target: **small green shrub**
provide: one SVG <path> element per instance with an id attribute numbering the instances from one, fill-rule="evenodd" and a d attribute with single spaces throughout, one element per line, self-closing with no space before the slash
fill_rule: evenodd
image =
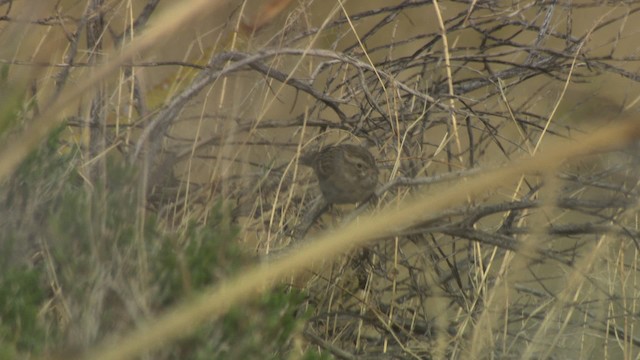
<path id="1" fill-rule="evenodd" d="M 7 358 L 18 351 L 37 352 L 42 349 L 45 333 L 42 325 L 38 320 L 38 313 L 45 299 L 45 295 L 41 285 L 40 276 L 34 269 L 16 268 L 4 272 L 0 277 L 0 359 Z"/>
<path id="2" fill-rule="evenodd" d="M 89 185 L 78 173 L 79 159 L 77 150 L 61 150 L 59 130 L 23 163 L 10 180 L 0 187 L 0 223 L 2 227 L 0 242 L 0 359 L 11 359 L 28 354 L 35 356 L 66 349 L 87 348 L 111 335 L 130 330 L 139 319 L 132 318 L 126 307 L 141 301 L 148 304 L 152 316 L 239 271 L 251 261 L 234 240 L 239 231 L 231 223 L 222 203 L 215 204 L 206 225 L 193 223 L 176 232 L 166 231 L 151 211 L 141 211 L 136 172 L 121 159 L 112 156 L 106 160 L 106 177 Z M 183 359 L 280 359 L 287 355 L 304 318 L 298 312 L 305 297 L 298 292 L 276 289 L 245 304 L 235 306 L 221 318 L 203 325 L 191 335 L 153 353 L 154 358 Z M 123 298 L 131 287 L 141 289 L 142 300 Z M 302 358 L 319 359 L 319 355 L 312 351 L 304 354 Z M 49 285 L 54 282 L 58 292 L 55 297 Z M 80 339 L 77 334 L 93 334 Z M 140 276 L 146 269 L 150 276 Z M 32 254 L 39 254 L 34 262 Z"/>

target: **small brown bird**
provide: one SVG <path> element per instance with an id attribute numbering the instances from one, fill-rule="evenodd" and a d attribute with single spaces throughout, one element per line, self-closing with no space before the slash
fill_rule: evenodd
<path id="1" fill-rule="evenodd" d="M 301 158 L 301 164 L 312 167 L 319 181 L 319 186 L 326 201 L 331 204 L 344 204 L 361 202 L 366 200 L 374 194 L 378 180 L 379 172 L 372 154 L 365 148 L 360 146 L 347 144 L 342 144 L 326 147 L 318 151 L 307 154 Z"/>

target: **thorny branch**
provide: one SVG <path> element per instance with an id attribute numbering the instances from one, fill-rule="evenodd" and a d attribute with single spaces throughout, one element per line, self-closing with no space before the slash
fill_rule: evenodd
<path id="1" fill-rule="evenodd" d="M 637 51 L 621 45 L 638 36 L 629 24 L 639 21 L 640 1 L 618 3 L 559 1 L 498 2 L 492 1 L 442 1 L 450 13 L 444 24 L 447 37 L 457 41 L 444 50 L 440 30 L 419 24 L 413 13 L 432 14 L 432 1 L 408 1 L 336 16 L 315 27 L 302 20 L 280 30 L 253 51 L 213 51 L 206 66 L 185 61 L 135 59 L 126 68 L 188 68 L 197 74 L 159 107 L 150 109 L 136 82 L 134 97 L 139 117 L 126 126 L 141 132 L 122 148 L 132 162 L 149 168 L 153 184 L 164 184 L 160 176 L 175 176 L 176 184 L 150 189 L 150 200 L 162 216 L 188 216 L 191 203 L 206 207 L 222 198 L 233 205 L 232 217 L 260 239 L 278 239 L 261 248 L 277 248 L 293 238 L 297 240 L 287 251 L 314 237 L 317 230 L 333 226 L 345 209 L 330 209 L 323 218 L 317 214 L 326 208 L 321 199 L 311 202 L 317 189 L 310 174 L 296 168 L 295 161 L 306 146 L 343 141 L 361 144 L 375 151 L 382 174 L 377 200 L 346 213 L 340 221 L 350 221 L 375 207 L 395 206 L 396 199 L 412 196 L 416 187 L 462 186 L 480 172 L 508 160 L 531 155 L 531 145 L 550 138 L 569 138 L 593 129 L 584 125 L 589 116 L 613 118 L 613 112 L 590 114 L 604 107 L 597 94 L 552 117 L 550 109 L 569 100 L 558 97 L 557 87 L 598 84 L 609 74 L 625 80 L 631 90 L 640 80 Z M 639 267 L 633 255 L 640 249 L 636 222 L 640 153 L 637 145 L 622 149 L 604 149 L 548 174 L 524 174 L 520 184 L 501 184 L 495 192 L 471 199 L 462 207 L 448 209 L 407 229 L 399 229 L 351 259 L 350 266 L 336 266 L 320 288 L 309 287 L 318 312 L 304 332 L 311 342 L 342 358 L 366 358 L 366 351 L 384 345 L 386 352 L 400 357 L 419 352 L 410 345 L 430 343 L 443 314 L 452 315 L 447 328 L 438 330 L 456 345 L 473 332 L 460 324 L 476 324 L 487 310 L 505 327 L 488 336 L 493 344 L 510 343 L 510 347 L 485 349 L 494 358 L 520 358 L 526 349 L 538 346 L 550 351 L 538 330 L 555 323 L 554 339 L 567 339 L 565 348 L 553 343 L 559 354 L 574 353 L 572 333 L 591 336 L 574 330 L 584 328 L 605 339 L 614 335 L 631 345 L 639 341 L 616 321 L 637 322 L 637 288 L 624 297 L 606 293 L 599 285 L 603 277 L 626 278 Z M 24 21 L 44 26 L 78 25 L 68 36 L 69 47 L 61 64 L 41 62 L 35 65 L 60 67 L 56 92 L 68 85 L 74 70 L 93 65 L 80 59 L 79 41 L 89 20 L 88 8 L 80 19 L 65 16 L 28 19 L 2 16 L 0 22 Z M 510 287 L 508 269 L 511 253 L 519 253 L 527 237 L 540 235 L 543 246 L 527 256 L 527 274 L 520 273 L 507 307 L 487 307 L 494 285 Z M 223 80 L 249 79 L 250 87 L 231 90 L 241 94 L 229 104 L 207 107 L 206 90 Z M 576 272 L 602 297 L 578 298 L 572 303 L 561 303 L 562 287 L 552 286 Z M 577 267 L 597 242 L 606 237 L 612 249 L 598 259 L 612 274 Z M 116 44 L 141 31 L 157 9 L 158 1 L 149 0 L 130 28 L 113 36 Z M 211 169 L 206 181 L 197 183 L 173 169 L 179 162 Z M 267 93 L 288 108 L 276 115 L 258 106 Z M 215 130 L 192 136 L 174 130 L 199 121 Z M 436 312 L 424 305 L 431 296 L 449 299 L 447 311 Z M 281 95 L 280 88 L 307 95 L 303 108 L 294 100 Z M 627 102 L 615 102 L 617 112 L 634 106 L 637 96 L 629 91 Z M 98 127 L 116 133 L 115 126 L 73 121 L 68 125 Z M 465 350 L 451 344 L 445 357 L 458 359 Z M 553 306 L 562 309 L 565 319 L 545 317 Z M 591 11 L 599 13 L 589 24 L 574 25 Z M 375 337 L 352 331 L 354 322 L 362 329 L 374 329 Z M 22 59 L 0 59 L 1 64 L 23 65 L 30 63 Z M 345 282 L 351 270 L 356 273 L 357 290 Z M 455 113 L 459 134 L 452 134 L 449 119 Z M 594 303 L 602 306 L 604 316 L 592 316 Z M 365 292 L 367 301 L 350 302 L 358 292 Z M 587 324 L 572 315 L 574 310 L 590 318 Z M 126 141 L 121 134 L 109 134 L 114 143 Z M 450 144 L 455 135 L 462 140 L 460 150 Z M 445 50 L 452 68 L 443 68 Z M 155 161 L 165 152 L 172 153 L 161 161 Z M 427 348 L 420 356 L 434 356 Z"/>

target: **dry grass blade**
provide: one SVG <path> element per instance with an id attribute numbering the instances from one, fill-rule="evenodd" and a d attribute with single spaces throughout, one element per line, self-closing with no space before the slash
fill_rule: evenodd
<path id="1" fill-rule="evenodd" d="M 639 85 L 637 40 L 640 0 L 522 2 L 433 0 L 321 2 L 317 0 L 206 1 L 104 0 L 41 2 L 0 1 L 3 47 L 0 51 L 0 320 L 0 353 L 13 358 L 82 353 L 89 358 L 263 358 L 266 352 L 280 359 L 330 354 L 345 358 L 489 358 L 640 357 L 640 340 L 637 336 L 640 256 L 640 146 L 637 115 Z M 301 165 L 315 149 L 353 149 L 308 168 Z M 246 267 L 265 258 L 270 263 Z"/>
<path id="2" fill-rule="evenodd" d="M 239 304 L 250 299 L 257 293 L 267 290 L 269 286 L 291 274 L 297 273 L 308 268 L 310 264 L 318 264 L 373 239 L 401 230 L 447 208 L 463 202 L 470 196 L 492 189 L 495 185 L 516 179 L 524 173 L 541 172 L 555 168 L 574 157 L 611 149 L 614 142 L 617 148 L 640 138 L 640 122 L 629 121 L 612 126 L 605 130 L 589 136 L 585 136 L 570 144 L 563 141 L 558 144 L 549 145 L 547 149 L 531 159 L 522 159 L 501 169 L 488 172 L 478 176 L 465 184 L 464 188 L 452 188 L 448 191 L 435 195 L 423 194 L 414 200 L 405 202 L 399 209 L 385 209 L 378 213 L 364 218 L 358 223 L 354 223 L 320 238 L 312 243 L 300 248 L 297 253 L 264 266 L 255 267 L 199 295 L 196 300 L 179 305 L 145 326 L 126 335 L 115 341 L 110 341 L 93 349 L 85 358 L 99 360 L 129 359 L 165 343 L 187 335 L 203 322 L 219 317 L 227 311 L 232 304 Z"/>

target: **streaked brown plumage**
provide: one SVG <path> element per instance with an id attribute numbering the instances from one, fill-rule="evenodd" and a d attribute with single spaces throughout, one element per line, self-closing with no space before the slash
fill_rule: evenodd
<path id="1" fill-rule="evenodd" d="M 374 194 L 376 187 L 379 173 L 373 156 L 366 148 L 356 145 L 342 144 L 323 148 L 319 151 L 308 154 L 301 158 L 301 164 L 312 167 L 319 181 L 319 185 L 323 195 L 328 203 L 341 204 L 362 202 Z"/>

